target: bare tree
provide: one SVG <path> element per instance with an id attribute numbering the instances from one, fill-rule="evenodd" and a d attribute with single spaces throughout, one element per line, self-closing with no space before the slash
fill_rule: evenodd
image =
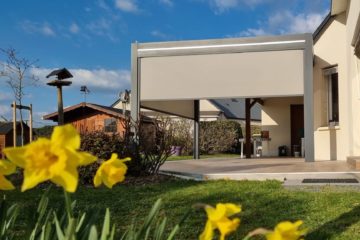
<path id="1" fill-rule="evenodd" d="M 12 89 L 16 103 L 21 106 L 23 101 L 23 98 L 25 94 L 25 88 L 32 85 L 36 85 L 38 78 L 29 71 L 34 67 L 38 60 L 30 60 L 19 56 L 17 51 L 14 48 L 10 47 L 8 49 L 4 49 L 0 48 L 0 52 L 5 56 L 5 61 L 0 61 L 0 78 L 5 79 L 7 85 Z M 21 144 L 24 145 L 24 131 L 22 110 L 20 107 L 19 111 L 20 115 L 21 137 Z"/>

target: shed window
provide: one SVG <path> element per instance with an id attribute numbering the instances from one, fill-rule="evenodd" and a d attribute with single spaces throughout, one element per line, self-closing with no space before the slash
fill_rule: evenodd
<path id="1" fill-rule="evenodd" d="M 117 132 L 117 126 L 116 119 L 112 118 L 107 118 L 109 119 L 104 119 L 104 131 L 107 132 Z"/>
<path id="2" fill-rule="evenodd" d="M 338 76 L 337 67 L 336 67 L 324 70 L 324 74 L 327 80 L 328 90 L 328 120 L 331 125 L 338 125 L 339 123 L 339 101 L 338 80 Z"/>

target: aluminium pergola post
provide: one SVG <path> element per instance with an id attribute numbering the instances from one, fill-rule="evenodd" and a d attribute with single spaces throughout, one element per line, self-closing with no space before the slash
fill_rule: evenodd
<path id="1" fill-rule="evenodd" d="M 246 138 L 245 143 L 246 141 L 245 148 L 245 152 L 246 158 L 251 158 L 251 120 L 250 122 L 251 114 L 251 100 L 250 98 L 246 98 L 245 101 L 245 136 Z"/>
<path id="2" fill-rule="evenodd" d="M 307 34 L 306 39 L 304 53 L 304 129 L 305 151 L 305 162 L 311 162 L 315 161 L 314 152 L 314 110 L 313 75 L 313 40 L 311 34 Z"/>
<path id="3" fill-rule="evenodd" d="M 130 102 L 131 112 L 131 120 L 136 124 L 138 123 L 140 110 L 140 90 L 139 92 L 140 87 L 138 69 L 138 54 L 137 56 L 138 43 L 133 43 L 131 46 L 131 94 L 130 98 L 131 98 Z M 133 132 L 135 132 L 135 129 L 132 129 Z"/>
<path id="4" fill-rule="evenodd" d="M 200 101 L 198 100 L 194 100 L 194 143 L 193 141 L 194 145 L 194 159 L 200 159 L 199 143 L 200 131 Z"/>

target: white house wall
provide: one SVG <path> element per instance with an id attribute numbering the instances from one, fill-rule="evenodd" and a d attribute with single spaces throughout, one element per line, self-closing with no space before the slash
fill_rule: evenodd
<path id="1" fill-rule="evenodd" d="M 345 160 L 349 153 L 349 138 L 350 116 L 351 113 L 349 97 L 350 88 L 347 71 L 346 48 L 346 15 L 344 13 L 335 17 L 335 18 L 325 30 L 314 45 L 315 64 L 313 73 L 314 75 L 314 140 L 315 148 L 315 160 Z M 329 125 L 328 119 L 327 80 L 323 75 L 323 69 L 336 65 L 338 68 L 339 106 L 339 126 L 334 127 Z"/>
<path id="2" fill-rule="evenodd" d="M 346 54 L 348 69 L 348 78 L 351 86 L 349 92 L 350 92 L 349 96 L 350 100 L 349 108 L 351 108 L 352 112 L 350 116 L 350 132 L 349 136 L 350 138 L 349 142 L 350 146 L 349 152 L 350 156 L 360 156 L 360 75 L 359 77 L 360 69 L 360 61 L 354 54 L 354 49 L 351 45 L 354 35 L 358 35 L 355 30 L 358 22 L 359 25 L 360 1 L 356 0 L 352 0 L 349 4 L 347 19 L 346 39 L 346 43 L 347 49 Z"/>
<path id="3" fill-rule="evenodd" d="M 285 97 L 281 98 L 271 98 L 265 99 L 264 104 L 262 107 L 261 116 L 262 122 L 261 120 L 262 130 L 269 131 L 271 141 L 262 141 L 263 153 L 264 156 L 278 156 L 278 147 L 283 145 L 287 146 L 288 150 L 292 149 L 291 148 L 291 136 L 290 105 L 293 104 L 303 104 L 303 97 Z"/>

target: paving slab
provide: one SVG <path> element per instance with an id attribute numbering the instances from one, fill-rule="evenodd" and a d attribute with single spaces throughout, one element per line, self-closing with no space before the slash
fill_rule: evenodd
<path id="1" fill-rule="evenodd" d="M 239 157 L 230 159 L 224 158 L 219 158 L 191 160 L 167 161 L 160 169 L 163 173 L 186 176 L 186 177 L 198 180 L 225 179 L 242 180 L 277 180 L 281 181 L 296 180 L 307 178 L 353 178 L 360 179 L 360 171 L 355 171 L 344 161 L 327 161 L 307 162 L 302 158 L 261 158 L 243 159 Z"/>

